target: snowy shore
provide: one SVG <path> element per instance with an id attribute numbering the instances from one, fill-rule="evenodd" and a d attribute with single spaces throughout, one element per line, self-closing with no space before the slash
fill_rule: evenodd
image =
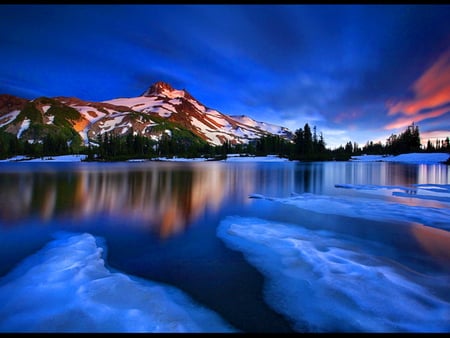
<path id="1" fill-rule="evenodd" d="M 450 157 L 450 153 L 408 153 L 406 154 L 401 154 L 396 156 L 390 155 L 386 156 L 380 155 L 370 155 L 352 156 L 351 159 L 353 161 L 368 161 L 372 162 L 376 161 L 389 162 L 417 163 L 439 163 L 447 161 Z"/>
<path id="2" fill-rule="evenodd" d="M 417 163 L 431 164 L 436 163 L 442 163 L 448 160 L 450 157 L 450 153 L 409 153 L 395 156 L 391 155 L 368 155 L 352 156 L 350 161 L 364 161 L 377 162 L 375 161 L 388 162 Z M 58 156 L 35 158 L 30 159 L 24 156 L 17 156 L 3 160 L 0 160 L 0 162 L 79 162 L 85 159 L 87 155 L 62 155 Z M 285 162 L 290 160 L 285 158 L 281 158 L 276 155 L 258 156 L 241 156 L 238 154 L 229 154 L 227 159 L 220 161 L 231 162 Z M 164 158 L 163 157 L 154 159 L 160 161 L 172 161 L 179 162 L 184 161 L 193 162 L 208 161 L 204 158 L 181 158 L 177 157 L 171 158 Z M 146 161 L 148 160 L 131 160 L 128 162 L 137 162 Z"/>

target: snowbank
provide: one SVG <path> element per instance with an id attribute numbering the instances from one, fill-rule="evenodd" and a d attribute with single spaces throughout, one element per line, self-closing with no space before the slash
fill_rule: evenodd
<path id="1" fill-rule="evenodd" d="M 47 156 L 40 158 L 33 158 L 31 159 L 27 157 L 20 155 L 4 160 L 0 160 L 0 162 L 79 162 L 85 159 L 87 155 L 69 155 L 51 156 Z"/>
<path id="2" fill-rule="evenodd" d="M 387 156 L 379 155 L 368 155 L 352 156 L 350 160 L 357 161 L 372 161 L 393 162 L 416 163 L 425 163 L 423 164 L 432 163 L 439 163 L 447 161 L 450 157 L 450 153 L 409 153 L 405 154 L 401 154 L 396 156 L 391 155 Z"/>

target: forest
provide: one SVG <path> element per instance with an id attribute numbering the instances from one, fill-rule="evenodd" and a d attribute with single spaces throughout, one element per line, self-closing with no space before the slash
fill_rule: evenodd
<path id="1" fill-rule="evenodd" d="M 307 122 L 304 127 L 296 130 L 291 141 L 276 135 L 268 135 L 251 141 L 247 144 L 231 144 L 227 142 L 218 146 L 214 146 L 188 132 L 173 133 L 172 135 L 165 134 L 158 140 L 151 139 L 131 132 L 126 135 L 116 135 L 112 133 L 105 133 L 99 136 L 87 146 L 73 146 L 62 133 L 50 133 L 40 142 L 31 143 L 19 139 L 14 135 L 0 130 L 0 158 L 4 159 L 19 155 L 36 158 L 70 154 L 87 154 L 86 161 L 119 161 L 131 159 L 147 159 L 180 157 L 187 158 L 197 158 L 202 157 L 212 160 L 224 159 L 229 154 L 240 154 L 244 156 L 264 156 L 272 154 L 292 160 L 311 161 L 345 161 L 356 155 L 368 154 L 385 155 L 397 155 L 402 153 L 421 152 L 450 152 L 450 146 L 449 137 L 443 140 L 437 140 L 434 145 L 430 140 L 424 148 L 421 144 L 419 127 L 413 123 L 398 135 L 392 134 L 385 143 L 369 141 L 363 146 L 351 141 L 334 149 L 328 149 L 322 132 L 318 133 L 316 127 L 311 128 Z"/>

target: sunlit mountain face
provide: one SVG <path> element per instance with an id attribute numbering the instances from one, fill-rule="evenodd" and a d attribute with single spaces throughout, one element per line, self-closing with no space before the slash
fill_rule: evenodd
<path id="1" fill-rule="evenodd" d="M 139 135 L 158 140 L 164 135 L 171 136 L 174 132 L 182 130 L 191 133 L 193 139 L 197 138 L 212 145 L 220 145 L 226 142 L 233 144 L 243 144 L 267 135 L 277 135 L 291 141 L 293 134 L 288 128 L 254 120 L 246 116 L 233 116 L 224 114 L 216 110 L 208 108 L 193 97 L 185 90 L 174 89 L 169 84 L 162 82 L 156 82 L 140 96 L 127 98 L 118 98 L 101 102 L 86 101 L 73 97 L 37 98 L 33 100 L 27 100 L 10 95 L 0 95 L 0 129 L 15 135 L 20 139 L 24 139 L 31 143 L 41 142 L 44 137 L 50 133 L 62 133 L 70 142 L 87 145 L 91 142 L 95 142 L 102 134 L 125 135 L 130 134 Z"/>

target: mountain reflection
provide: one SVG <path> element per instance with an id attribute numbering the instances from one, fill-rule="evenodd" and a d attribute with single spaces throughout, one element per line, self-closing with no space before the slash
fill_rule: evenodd
<path id="1" fill-rule="evenodd" d="M 99 217 L 111 218 L 123 224 L 144 229 L 165 238 L 181 232 L 208 211 L 218 211 L 229 205 L 243 205 L 252 201 L 247 197 L 252 194 L 261 194 L 274 197 L 288 197 L 292 192 L 339 195 L 344 191 L 334 188 L 335 184 L 358 184 L 411 186 L 432 181 L 448 181 L 448 173 L 444 166 L 401 165 L 388 163 L 319 162 L 315 163 L 241 163 L 205 162 L 201 163 L 177 162 L 148 162 L 144 163 L 87 163 L 62 167 L 55 164 L 40 165 L 36 164 L 11 165 L 5 164 L 0 167 L 0 226 L 13 226 L 36 218 L 45 223 L 55 219 L 59 222 L 84 220 Z M 431 205 L 432 201 L 404 198 L 402 203 L 409 204 Z"/>
<path id="2" fill-rule="evenodd" d="M 251 171 L 240 171 L 226 170 L 224 166 L 213 163 L 207 165 L 183 167 L 175 164 L 170 166 L 162 164 L 147 165 L 139 170 L 120 167 L 117 171 L 111 168 L 80 170 L 65 172 L 27 172 L 4 175 L 0 175 L 0 219 L 10 225 L 35 215 L 45 222 L 55 218 L 74 219 L 81 219 L 99 215 L 106 215 L 114 218 L 127 220 L 131 224 L 148 228 L 165 238 L 184 230 L 186 226 L 208 209 L 218 210 L 226 198 L 230 196 L 246 198 L 254 189 L 254 180 L 250 179 Z"/>

